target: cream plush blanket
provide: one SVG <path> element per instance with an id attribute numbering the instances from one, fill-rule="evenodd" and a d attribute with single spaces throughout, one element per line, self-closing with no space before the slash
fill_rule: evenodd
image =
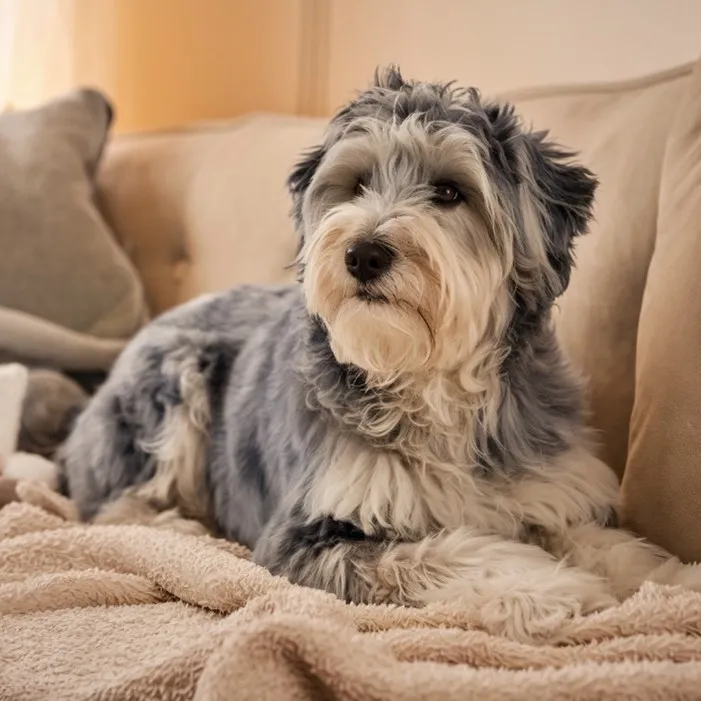
<path id="1" fill-rule="evenodd" d="M 701 699 L 701 596 L 679 589 L 648 585 L 621 607 L 579 620 L 552 620 L 532 645 L 519 644 L 481 633 L 479 616 L 469 610 L 444 606 L 420 610 L 347 605 L 324 593 L 291 585 L 251 563 L 245 548 L 217 540 L 139 526 L 90 526 L 77 523 L 71 504 L 39 484 L 19 483 L 13 493 L 16 499 L 0 509 L 0 700 L 171 699 L 278 701 L 312 699 L 355 701 L 408 699 L 421 700 L 597 699 Z"/>

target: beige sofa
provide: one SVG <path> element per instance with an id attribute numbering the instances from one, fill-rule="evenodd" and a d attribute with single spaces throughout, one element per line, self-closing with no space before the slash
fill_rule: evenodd
<path id="1" fill-rule="evenodd" d="M 477 688 L 481 699 L 698 699 L 701 676 L 701 594 L 647 583 L 630 600 L 592 616 L 545 620 L 531 645 L 485 634 L 479 610 L 453 603 L 420 609 L 347 605 L 324 592 L 295 586 L 248 562 L 245 550 L 236 544 L 139 525 L 104 526 L 80 524 L 73 503 L 33 482 L 18 482 L 3 496 L 8 479 L 0 479 L 0 698 L 53 699 L 338 699 L 471 699 Z M 600 429 L 602 452 L 623 478 L 627 517 L 634 526 L 689 559 L 701 557 L 701 529 L 698 525 L 700 434 L 698 424 L 701 375 L 696 362 L 701 314 L 696 271 L 701 253 L 701 69 L 691 66 L 626 85 L 557 89 L 513 96 L 529 119 L 582 150 L 582 158 L 600 174 L 602 184 L 593 231 L 578 247 L 579 268 L 560 306 L 557 324 L 573 360 L 590 379 L 593 424 Z M 295 248 L 283 181 L 298 152 L 318 138 L 322 122 L 269 116 L 254 116 L 230 124 L 201 126 L 186 132 L 117 139 L 112 143 L 100 174 L 101 206 L 143 280 L 152 314 L 201 292 L 247 281 L 281 281 Z M 120 247 L 118 261 L 138 283 L 129 286 L 133 321 L 140 322 L 141 288 Z M 91 349 L 95 328 L 78 324 L 63 303 L 60 310 Z M 78 181 L 78 203 L 85 210 L 88 191 L 83 167 Z M 102 277 L 96 265 L 85 278 L 93 290 Z M 85 261 L 88 252 L 75 244 L 72 255 Z M 0 346 L 6 337 L 0 316 Z"/>
<path id="2" fill-rule="evenodd" d="M 589 382 L 593 426 L 600 431 L 602 455 L 622 477 L 627 519 L 638 530 L 686 558 L 701 559 L 701 529 L 696 514 L 701 501 L 701 472 L 697 461 L 701 451 L 701 285 L 697 272 L 701 258 L 701 65 L 690 65 L 627 83 L 533 90 L 510 95 L 528 121 L 551 130 L 563 143 L 581 150 L 581 159 L 600 176 L 601 184 L 592 232 L 577 245 L 577 271 L 559 306 L 557 324 L 568 353 Z M 196 295 L 245 282 L 275 283 L 292 277 L 285 267 L 293 258 L 296 243 L 288 213 L 285 177 L 298 154 L 318 139 L 324 120 L 255 114 L 229 123 L 208 124 L 177 132 L 117 138 L 111 143 L 99 177 L 103 212 L 140 273 L 153 314 Z"/>

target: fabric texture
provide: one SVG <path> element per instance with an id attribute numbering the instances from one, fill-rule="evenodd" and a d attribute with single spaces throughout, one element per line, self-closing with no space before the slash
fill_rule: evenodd
<path id="1" fill-rule="evenodd" d="M 630 453 L 623 483 L 625 518 L 637 531 L 679 554 L 683 559 L 701 561 L 701 525 L 698 517 L 701 500 L 701 270 L 701 61 L 695 68 L 689 87 L 680 103 L 668 140 L 663 167 L 656 244 L 648 275 L 640 320 L 637 348 L 636 395 L 630 433 Z"/>
<path id="2" fill-rule="evenodd" d="M 317 141 L 325 125 L 325 120 L 266 115 L 241 119 L 231 123 L 171 133 L 118 138 L 110 146 L 99 178 L 101 206 L 107 219 L 136 266 L 143 281 L 151 311 L 157 313 L 200 294 L 247 283 L 274 284 L 295 279 L 290 266 L 298 249 L 290 214 L 291 206 L 286 193 L 286 180 L 292 166 L 303 150 Z"/>
<path id="3" fill-rule="evenodd" d="M 128 339 L 118 339 L 102 338 L 88 334 L 78 332 L 30 314 L 0 306 L 0 362 L 21 362 L 31 365 L 57 368 L 66 371 L 107 371 L 127 344 Z"/>
<path id="4" fill-rule="evenodd" d="M 520 644 L 483 633 L 476 611 L 443 605 L 423 609 L 347 605 L 324 592 L 295 586 L 250 563 L 246 549 L 227 542 L 138 526 L 87 526 L 76 523 L 73 505 L 40 486 L 21 482 L 8 489 L 0 479 L 0 495 L 10 491 L 18 500 L 0 509 L 0 699 L 141 699 L 205 699 L 390 701 L 396 699 L 524 699 L 637 699 L 697 699 L 701 685 L 701 596 L 682 589 L 648 585 L 623 605 L 590 617 L 552 621 L 533 644 Z"/>
<path id="5" fill-rule="evenodd" d="M 141 283 L 126 254 L 116 242 L 94 203 L 94 179 L 101 157 L 112 117 L 112 109 L 103 95 L 95 90 L 79 90 L 32 110 L 22 110 L 0 115 L 0 251 L 0 304 L 7 310 L 44 324 L 53 324 L 59 330 L 84 334 L 84 344 L 93 339 L 123 339 L 134 333 L 144 321 L 146 314 Z M 0 354 L 15 356 L 14 348 L 4 346 L 22 342 L 0 323 Z M 30 349 L 41 361 L 50 360 L 51 335 L 47 333 L 40 344 Z"/>

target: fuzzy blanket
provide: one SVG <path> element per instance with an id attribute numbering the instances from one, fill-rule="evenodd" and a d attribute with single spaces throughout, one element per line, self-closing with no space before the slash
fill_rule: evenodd
<path id="1" fill-rule="evenodd" d="M 483 634 L 477 613 L 444 605 L 421 610 L 347 605 L 322 592 L 294 586 L 251 563 L 245 548 L 217 540 L 139 526 L 88 526 L 77 523 L 71 504 L 37 483 L 0 484 L 0 581 L 0 700 L 71 699 L 173 699 L 278 701 L 312 699 L 352 701 L 410 699 L 414 700 L 605 699 L 701 699 L 701 595 L 649 584 L 620 607 L 587 618 L 552 621 L 532 645 L 521 644 Z"/>

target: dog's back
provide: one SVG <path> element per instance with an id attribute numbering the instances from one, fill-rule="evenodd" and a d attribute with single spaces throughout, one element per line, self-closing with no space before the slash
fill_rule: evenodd
<path id="1" fill-rule="evenodd" d="M 221 428 L 212 424 L 212 415 L 221 415 L 232 368 L 245 345 L 289 308 L 293 287 L 267 289 L 245 286 L 220 295 L 203 297 L 164 314 L 140 332 L 118 360 L 107 382 L 102 386 L 81 416 L 60 454 L 66 491 L 76 502 L 83 517 L 104 522 L 134 521 L 149 523 L 167 511 L 177 510 L 178 518 L 195 519 L 216 531 L 211 512 L 208 470 L 225 437 L 216 435 Z"/>

